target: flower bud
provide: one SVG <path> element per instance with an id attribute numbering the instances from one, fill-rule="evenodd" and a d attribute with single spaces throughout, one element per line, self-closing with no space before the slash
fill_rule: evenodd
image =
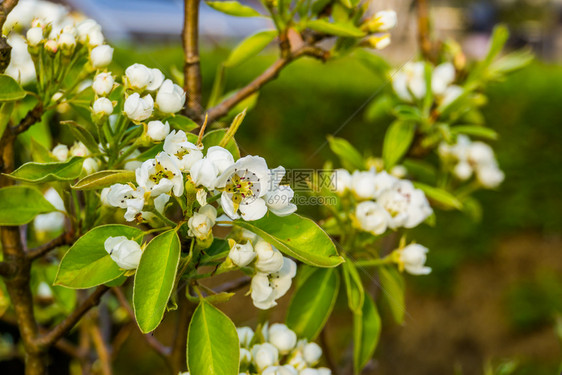
<path id="1" fill-rule="evenodd" d="M 154 141 L 163 141 L 170 132 L 170 126 L 168 122 L 164 123 L 161 121 L 150 121 L 147 126 L 147 135 Z"/>
<path id="2" fill-rule="evenodd" d="M 248 349 L 244 348 L 240 348 L 240 367 L 244 367 L 248 366 L 251 362 L 252 361 L 252 357 L 251 353 Z"/>
<path id="3" fill-rule="evenodd" d="M 156 103 L 160 111 L 166 113 L 175 113 L 182 109 L 186 98 L 186 94 L 184 90 L 179 86 L 175 84 L 169 79 L 163 82 L 156 96 Z"/>
<path id="4" fill-rule="evenodd" d="M 59 145 L 55 146 L 51 152 L 55 158 L 62 162 L 66 161 L 68 157 L 69 153 L 69 150 L 67 146 L 62 144 L 57 144 Z"/>
<path id="5" fill-rule="evenodd" d="M 70 155 L 73 156 L 78 156 L 82 157 L 90 155 L 90 152 L 86 146 L 81 142 L 75 142 L 73 146 L 70 149 Z"/>
<path id="6" fill-rule="evenodd" d="M 504 173 L 495 165 L 485 165 L 477 169 L 477 179 L 484 187 L 489 188 L 495 188 L 499 186 L 503 181 L 505 177 Z"/>
<path id="7" fill-rule="evenodd" d="M 92 19 L 88 19 L 77 25 L 76 29 L 78 36 L 79 41 L 84 44 L 87 44 L 92 47 L 101 45 L 104 41 L 103 35 L 101 31 L 101 26 L 97 22 Z"/>
<path id="8" fill-rule="evenodd" d="M 467 180 L 472 175 L 473 171 L 472 167 L 469 163 L 465 161 L 460 161 L 454 168 L 453 173 L 461 180 Z"/>
<path id="9" fill-rule="evenodd" d="M 306 344 L 303 349 L 303 355 L 304 359 L 307 363 L 310 366 L 314 366 L 320 359 L 322 355 L 322 350 L 319 345 L 313 342 Z"/>
<path id="10" fill-rule="evenodd" d="M 367 41 L 369 47 L 379 50 L 381 50 L 385 48 L 390 45 L 391 41 L 390 34 L 386 33 L 388 34 L 377 35 L 369 37 Z"/>
<path id="11" fill-rule="evenodd" d="M 293 366 L 289 365 L 284 365 L 282 366 L 271 366 L 266 368 L 262 373 L 262 375 L 298 375 L 299 373 Z"/>
<path id="12" fill-rule="evenodd" d="M 372 201 L 365 201 L 358 204 L 355 211 L 355 216 L 361 229 L 374 235 L 381 235 L 386 231 L 390 217 L 389 213 L 380 205 Z"/>
<path id="13" fill-rule="evenodd" d="M 255 250 L 257 254 L 257 259 L 255 265 L 256 269 L 264 273 L 273 273 L 278 271 L 282 268 L 284 261 L 282 254 L 270 244 L 263 240 L 259 240 L 255 245 Z"/>
<path id="14" fill-rule="evenodd" d="M 380 11 L 375 14 L 373 18 L 366 23 L 364 27 L 368 32 L 372 33 L 384 31 L 387 31 L 395 27 L 397 20 L 397 16 L 395 11 L 391 10 L 386 10 L 384 11 Z"/>
<path id="15" fill-rule="evenodd" d="M 92 87 L 95 93 L 100 96 L 105 96 L 109 94 L 112 90 L 114 85 L 114 79 L 110 72 L 100 73 L 95 77 L 93 82 Z"/>
<path id="16" fill-rule="evenodd" d="M 374 198 L 376 193 L 375 188 L 375 173 L 371 171 L 356 171 L 352 173 L 351 184 L 351 189 L 359 199 L 369 199 Z"/>
<path id="17" fill-rule="evenodd" d="M 402 249 L 398 250 L 398 258 L 399 268 L 404 269 L 409 273 L 413 275 L 422 275 L 431 273 L 431 268 L 425 266 L 426 258 L 427 248 L 421 245 L 413 243 L 407 246 Z"/>
<path id="18" fill-rule="evenodd" d="M 113 48 L 107 45 L 99 45 L 91 50 L 90 55 L 90 60 L 92 64 L 93 68 L 102 68 L 107 66 L 111 63 L 113 55 Z"/>
<path id="19" fill-rule="evenodd" d="M 112 114 L 113 110 L 113 106 L 112 102 L 108 99 L 104 97 L 101 97 L 96 100 L 93 105 L 93 111 L 95 115 L 100 116 L 108 116 Z"/>
<path id="20" fill-rule="evenodd" d="M 98 171 L 100 167 L 100 164 L 98 160 L 94 158 L 86 158 L 83 163 L 83 169 L 87 175 L 91 174 Z"/>
<path id="21" fill-rule="evenodd" d="M 140 96 L 138 93 L 134 93 L 126 99 L 124 106 L 124 111 L 127 116 L 132 120 L 138 122 L 145 120 L 151 116 L 154 106 L 154 102 L 151 96 L 148 94 L 142 98 Z"/>
<path id="22" fill-rule="evenodd" d="M 349 172 L 345 169 L 338 169 L 333 172 L 332 187 L 338 194 L 342 194 L 350 188 L 351 182 L 351 176 Z"/>
<path id="23" fill-rule="evenodd" d="M 250 343 L 254 336 L 254 334 L 253 330 L 249 327 L 238 327 L 237 329 L 240 345 L 244 347 L 249 347 Z"/>
<path id="24" fill-rule="evenodd" d="M 58 45 L 63 51 L 71 53 L 74 49 L 76 45 L 76 40 L 74 35 L 70 33 L 64 32 L 58 36 Z"/>
<path id="25" fill-rule="evenodd" d="M 58 43 L 54 40 L 50 39 L 45 43 L 44 47 L 47 52 L 54 54 L 58 51 Z"/>
<path id="26" fill-rule="evenodd" d="M 142 250 L 140 246 L 136 241 L 130 240 L 124 236 L 119 236 L 117 237 L 108 237 L 104 243 L 105 250 L 109 253 L 111 257 L 120 268 L 128 270 L 137 268 L 142 254 Z"/>
<path id="27" fill-rule="evenodd" d="M 257 368 L 260 372 L 266 368 L 274 365 L 277 363 L 279 354 L 276 347 L 269 343 L 255 345 L 252 349 L 252 355 L 255 364 Z"/>
<path id="28" fill-rule="evenodd" d="M 209 238 L 212 234 L 212 228 L 215 223 L 217 212 L 215 208 L 211 205 L 207 205 L 200 208 L 199 212 L 195 213 L 188 221 L 189 235 L 203 241 Z"/>
<path id="29" fill-rule="evenodd" d="M 255 252 L 251 243 L 247 242 L 244 244 L 238 244 L 234 242 L 230 249 L 229 256 L 233 263 L 240 267 L 246 266 L 252 262 L 256 256 L 256 252 Z"/>
<path id="30" fill-rule="evenodd" d="M 32 46 L 36 46 L 42 42 L 43 38 L 43 29 L 40 27 L 33 27 L 28 30 L 26 35 L 28 43 L 28 45 Z"/>
<path id="31" fill-rule="evenodd" d="M 283 355 L 289 353 L 295 346 L 297 342 L 297 338 L 296 334 L 285 325 L 276 323 L 272 325 L 269 329 L 269 342 L 275 346 L 279 351 Z"/>
<path id="32" fill-rule="evenodd" d="M 144 91 L 148 86 L 151 82 L 153 75 L 151 69 L 142 64 L 135 63 L 127 68 L 125 72 L 127 86 L 135 90 L 140 91 Z"/>

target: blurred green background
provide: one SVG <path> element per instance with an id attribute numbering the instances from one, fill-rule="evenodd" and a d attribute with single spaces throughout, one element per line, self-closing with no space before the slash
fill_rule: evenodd
<path id="1" fill-rule="evenodd" d="M 476 194 L 483 205 L 482 220 L 477 223 L 459 212 L 437 212 L 436 228 L 424 226 L 416 231 L 414 238 L 431 249 L 428 262 L 433 269 L 432 275 L 408 278 L 407 317 L 404 327 L 395 327 L 389 319 L 372 370 L 375 374 L 481 374 L 485 363 L 499 364 L 504 360 L 515 360 L 519 363 L 515 374 L 552 374 L 560 372 L 560 344 L 555 329 L 557 314 L 562 313 L 562 237 L 562 171 L 562 66 L 536 61 L 526 69 L 490 86 L 487 92 L 489 102 L 483 109 L 488 125 L 499 132 L 501 138 L 493 144 L 507 179 L 497 191 L 483 191 Z M 388 87 L 386 82 L 358 58 L 351 56 L 327 64 L 305 59 L 292 65 L 261 91 L 256 107 L 249 112 L 236 137 L 244 154 L 265 155 L 270 166 L 283 165 L 288 168 L 320 168 L 326 160 L 337 160 L 326 145 L 326 135 L 331 134 L 348 139 L 365 154 L 380 155 L 383 134 L 391 119 L 380 119 L 375 124 L 365 120 L 365 112 L 369 102 Z M 115 60 L 121 67 L 140 61 L 172 74 L 181 61 L 181 50 L 171 47 L 122 48 L 116 51 Z M 227 91 L 241 86 L 256 76 L 276 58 L 266 53 L 227 73 Z M 204 93 L 209 94 L 218 63 L 227 56 L 229 50 L 218 48 L 204 52 L 202 58 Z M 300 207 L 300 211 L 315 216 L 316 207 Z M 334 330 L 333 347 L 340 351 L 339 338 Z"/>

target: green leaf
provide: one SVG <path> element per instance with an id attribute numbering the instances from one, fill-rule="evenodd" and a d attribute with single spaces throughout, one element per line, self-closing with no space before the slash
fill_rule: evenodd
<path id="1" fill-rule="evenodd" d="M 355 313 L 360 313 L 364 303 L 364 290 L 362 282 L 356 267 L 353 262 L 348 259 L 342 264 L 342 271 L 344 278 L 346 289 L 348 301 L 348 305 L 351 311 Z"/>
<path id="2" fill-rule="evenodd" d="M 174 284 L 181 251 L 180 246 L 180 241 L 175 230 L 170 230 L 159 235 L 151 240 L 143 252 L 134 279 L 133 304 L 135 317 L 140 328 L 143 333 L 147 333 L 153 331 L 160 323 L 162 319 L 169 299 L 171 295 Z"/>
<path id="3" fill-rule="evenodd" d="M 229 15 L 241 17 L 261 17 L 262 15 L 252 8 L 248 6 L 243 5 L 236 1 L 207 1 L 206 4 L 216 10 Z"/>
<path id="4" fill-rule="evenodd" d="M 395 321 L 399 324 L 403 324 L 405 312 L 404 279 L 395 266 L 385 266 L 379 268 L 380 279 L 383 298 L 386 302 Z"/>
<path id="5" fill-rule="evenodd" d="M 307 218 L 294 214 L 282 217 L 269 213 L 261 219 L 253 221 L 235 220 L 234 224 L 257 234 L 275 246 L 282 252 L 299 260 L 307 264 L 319 267 L 334 267 L 340 264 L 343 260 L 338 254 L 335 246 L 328 235 L 313 221 Z"/>
<path id="6" fill-rule="evenodd" d="M 455 126 L 450 129 L 453 134 L 464 134 L 468 135 L 487 139 L 494 140 L 498 139 L 498 133 L 492 129 L 481 126 L 470 126 Z"/>
<path id="7" fill-rule="evenodd" d="M 28 223 L 33 220 L 36 215 L 57 211 L 55 207 L 44 198 L 40 191 L 35 188 L 28 186 L 8 186 L 0 189 L 0 225 L 11 226 L 23 225 Z"/>
<path id="8" fill-rule="evenodd" d="M 373 100 L 367 107 L 364 114 L 365 120 L 372 122 L 382 121 L 386 118 L 392 113 L 392 100 L 389 96 L 385 95 L 381 95 Z"/>
<path id="9" fill-rule="evenodd" d="M 77 179 L 82 171 L 83 159 L 82 157 L 74 157 L 64 162 L 42 163 L 29 162 L 23 165 L 8 176 L 17 180 L 33 183 L 41 183 L 55 181 L 67 181 Z"/>
<path id="10" fill-rule="evenodd" d="M 64 121 L 60 123 L 68 126 L 73 136 L 85 145 L 91 153 L 99 153 L 99 148 L 98 143 L 95 138 L 86 128 L 74 121 Z"/>
<path id="11" fill-rule="evenodd" d="M 373 355 L 380 337 L 381 327 L 381 320 L 375 304 L 372 298 L 369 294 L 365 293 L 364 298 L 365 303 L 364 304 L 361 313 L 354 313 L 354 373 L 359 374 Z"/>
<path id="12" fill-rule="evenodd" d="M 72 188 L 78 190 L 90 190 L 99 189 L 110 186 L 117 183 L 125 183 L 130 182 L 135 180 L 135 172 L 126 170 L 104 170 L 89 175 L 83 178 L 76 183 Z"/>
<path id="13" fill-rule="evenodd" d="M 164 122 L 168 122 L 171 127 L 175 129 L 182 130 L 187 133 L 193 130 L 198 128 L 200 126 L 196 122 L 189 118 L 185 116 L 176 114 L 176 115 L 167 118 L 162 121 Z"/>
<path id="14" fill-rule="evenodd" d="M 108 237 L 125 236 L 130 239 L 137 238 L 140 240 L 143 233 L 141 230 L 130 226 L 112 224 L 96 227 L 79 238 L 67 252 L 61 261 L 55 281 L 55 285 L 62 285 L 70 288 L 83 289 L 89 288 L 106 283 L 118 278 L 125 273 L 111 258 L 108 252 L 105 250 L 104 243 Z"/>
<path id="15" fill-rule="evenodd" d="M 221 141 L 224 137 L 227 132 L 227 129 L 220 129 L 214 130 L 206 133 L 202 140 L 203 146 L 207 149 L 212 146 L 217 146 Z M 235 160 L 240 159 L 240 152 L 235 140 L 231 138 L 225 147 L 227 150 L 231 152 Z"/>
<path id="16" fill-rule="evenodd" d="M 11 102 L 0 103 L 0 139 L 2 138 L 3 134 L 9 123 L 12 113 L 14 109 L 14 104 L 15 103 Z"/>
<path id="17" fill-rule="evenodd" d="M 332 23 L 327 21 L 323 19 L 317 19 L 319 20 L 314 20 L 307 23 L 307 27 L 316 31 L 336 36 L 347 37 L 351 37 L 358 38 L 363 37 L 367 34 L 365 32 L 350 24 L 336 23 Z"/>
<path id="18" fill-rule="evenodd" d="M 234 48 L 227 59 L 224 63 L 224 67 L 233 67 L 241 64 L 259 53 L 276 38 L 278 34 L 276 30 L 263 30 L 265 31 L 260 31 L 246 38 Z"/>
<path id="19" fill-rule="evenodd" d="M 239 371 L 239 341 L 235 325 L 225 314 L 207 302 L 202 301 L 195 311 L 189 325 L 187 340 L 187 362 L 190 375 L 238 375 Z"/>
<path id="20" fill-rule="evenodd" d="M 13 78 L 4 74 L 0 74 L 0 102 L 21 100 L 27 95 L 25 91 Z"/>
<path id="21" fill-rule="evenodd" d="M 412 159 L 406 158 L 401 164 L 407 169 L 408 173 L 414 176 L 416 180 L 420 180 L 429 183 L 434 183 L 436 179 L 437 172 L 435 167 L 430 163 L 426 161 L 417 159 Z"/>
<path id="22" fill-rule="evenodd" d="M 419 189 L 423 191 L 429 199 L 440 204 L 443 208 L 448 209 L 462 209 L 462 202 L 452 194 L 443 189 L 431 186 L 418 182 L 414 182 L 414 186 Z"/>
<path id="23" fill-rule="evenodd" d="M 331 149 L 340 159 L 344 167 L 349 170 L 365 170 L 365 162 L 359 151 L 352 146 L 348 141 L 344 139 L 331 136 L 328 136 L 329 145 Z"/>
<path id="24" fill-rule="evenodd" d="M 312 271 L 304 283 L 301 283 L 292 298 L 287 312 L 286 323 L 288 327 L 295 331 L 298 337 L 306 338 L 310 340 L 314 340 L 322 330 L 334 307 L 339 289 L 340 278 L 337 269 L 332 268 L 328 269 L 317 268 Z"/>
<path id="25" fill-rule="evenodd" d="M 416 128 L 414 124 L 409 122 L 395 121 L 389 127 L 385 135 L 383 147 L 383 158 L 385 163 L 385 167 L 388 171 L 401 160 L 408 150 L 414 138 Z"/>

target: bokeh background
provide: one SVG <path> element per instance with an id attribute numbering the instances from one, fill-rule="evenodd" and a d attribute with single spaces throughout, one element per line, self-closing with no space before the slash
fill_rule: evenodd
<path id="1" fill-rule="evenodd" d="M 435 36 L 456 38 L 469 56 L 478 57 L 485 52 L 489 35 L 495 23 L 504 22 L 512 32 L 508 48 L 532 47 L 538 57 L 530 66 L 501 82 L 490 85 L 484 113 L 488 125 L 499 132 L 500 138 L 493 145 L 507 178 L 498 190 L 478 192 L 477 197 L 483 204 L 481 220 L 477 222 L 459 212 L 437 212 L 436 228 L 422 227 L 416 233 L 417 240 L 431 249 L 428 262 L 434 271 L 428 276 L 407 277 L 407 321 L 401 327 L 387 319 L 376 357 L 365 373 L 380 374 L 483 374 L 487 363 L 498 364 L 508 360 L 518 364 L 515 374 L 539 375 L 560 373 L 562 323 L 557 324 L 562 313 L 562 154 L 562 1 L 531 0 L 471 1 L 435 1 L 431 2 Z M 357 56 L 350 56 L 326 64 L 306 59 L 296 62 L 262 90 L 255 106 L 248 114 L 237 136 L 243 153 L 265 155 L 270 165 L 283 165 L 288 168 L 319 168 L 328 160 L 337 160 L 326 145 L 326 136 L 330 134 L 345 138 L 366 154 L 380 155 L 383 134 L 391 118 L 370 119 L 369 103 L 388 87 L 388 82 Z M 177 75 L 182 65 L 180 42 L 182 1 L 68 0 L 66 4 L 98 20 L 116 46 L 115 59 L 116 69 L 138 61 L 161 69 L 168 75 Z M 217 67 L 236 42 L 267 24 L 260 20 L 241 20 L 219 14 L 204 6 L 201 15 L 202 37 L 202 66 L 205 97 L 209 95 Z M 381 52 L 396 67 L 416 57 L 415 30 L 415 10 L 409 0 L 372 0 L 377 9 L 397 9 L 400 23 L 393 33 L 391 47 Z M 162 364 L 140 339 L 127 343 L 120 357 L 116 374 L 158 374 Z M 342 308 L 330 320 L 327 341 L 335 358 L 342 363 L 349 359 L 350 320 Z M 273 48 L 227 73 L 227 89 L 235 89 L 248 82 L 266 68 L 277 56 Z M 267 313 L 256 314 L 247 296 L 239 295 L 227 310 L 237 325 L 253 325 Z M 282 320 L 289 297 L 284 297 L 270 320 Z M 173 327 L 164 326 L 155 333 L 165 342 Z M 301 211 L 315 216 L 316 207 L 301 207 Z"/>

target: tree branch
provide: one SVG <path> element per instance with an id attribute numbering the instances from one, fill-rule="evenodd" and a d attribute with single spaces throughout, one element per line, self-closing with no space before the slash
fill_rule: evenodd
<path id="1" fill-rule="evenodd" d="M 67 232 L 44 244 L 28 251 L 27 255 L 28 259 L 33 260 L 41 257 L 49 252 L 54 249 L 60 246 L 70 244 L 73 242 L 73 236 L 71 232 Z"/>
<path id="2" fill-rule="evenodd" d="M 208 121 L 211 123 L 227 114 L 235 105 L 259 90 L 262 86 L 276 78 L 279 74 L 288 64 L 297 59 L 304 56 L 310 56 L 324 61 L 328 59 L 330 53 L 320 48 L 307 45 L 287 55 L 286 57 L 282 57 L 275 61 L 269 68 L 247 85 L 215 106 L 209 109 L 208 114 Z"/>
<path id="3" fill-rule="evenodd" d="M 3 262 L 0 262 L 0 276 L 4 277 L 5 278 L 9 278 L 13 277 L 16 273 L 17 269 L 13 263 L 5 262 L 1 261 Z"/>
<path id="4" fill-rule="evenodd" d="M 233 292 L 237 290 L 242 288 L 247 285 L 251 282 L 251 278 L 247 276 L 244 276 L 237 279 L 221 284 L 218 288 L 214 289 L 213 289 L 216 293 L 229 292 Z"/>
<path id="5" fill-rule="evenodd" d="M 27 114 L 13 130 L 13 135 L 17 135 L 25 131 L 31 127 L 31 126 L 40 121 L 44 111 L 41 103 L 39 103 L 31 110 Z"/>
<path id="6" fill-rule="evenodd" d="M 198 42 L 198 29 L 199 7 L 200 0 L 185 0 L 184 15 L 184 25 L 182 37 L 184 53 L 184 89 L 187 93 L 187 99 L 186 114 L 199 123 L 202 118 L 203 108 L 201 103 L 202 101 L 202 80 L 200 68 L 200 62 Z"/>
<path id="7" fill-rule="evenodd" d="M 95 291 L 65 319 L 51 330 L 50 332 L 40 337 L 36 341 L 37 345 L 42 348 L 45 348 L 53 344 L 71 330 L 78 321 L 92 308 L 98 304 L 101 296 L 110 288 L 104 285 L 102 285 L 97 287 Z"/>
<path id="8" fill-rule="evenodd" d="M 186 359 L 187 333 L 193 310 L 190 302 L 184 296 L 178 300 L 178 318 L 172 350 L 170 358 L 174 374 L 184 371 L 186 366 Z"/>

